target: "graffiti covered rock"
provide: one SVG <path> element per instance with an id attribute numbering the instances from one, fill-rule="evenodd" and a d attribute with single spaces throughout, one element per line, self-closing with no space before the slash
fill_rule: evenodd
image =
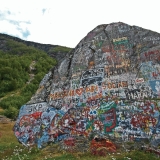
<path id="1" fill-rule="evenodd" d="M 155 32 L 144 29 L 136 26 L 131 26 L 120 22 L 104 25 L 100 25 L 87 34 L 79 43 L 64 59 L 60 64 L 49 72 L 42 80 L 36 93 L 29 102 L 21 107 L 14 129 L 15 135 L 22 144 L 29 145 L 37 144 L 39 148 L 49 142 L 56 142 L 67 139 L 66 145 L 69 141 L 70 146 L 74 146 L 74 137 L 83 136 L 89 139 L 95 133 L 98 135 L 109 135 L 115 138 L 119 138 L 124 141 L 142 141 L 147 139 L 152 145 L 157 146 L 160 144 L 160 34 Z"/>

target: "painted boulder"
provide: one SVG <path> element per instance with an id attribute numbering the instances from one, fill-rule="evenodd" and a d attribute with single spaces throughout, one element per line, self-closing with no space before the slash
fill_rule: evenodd
<path id="1" fill-rule="evenodd" d="M 104 25 L 100 25 L 87 34 L 71 52 L 67 54 L 63 60 L 59 65 L 49 71 L 40 83 L 39 88 L 29 102 L 21 107 L 14 129 L 15 135 L 20 142 L 27 146 L 36 144 L 40 148 L 49 142 L 57 142 L 68 139 L 74 142 L 73 137 L 83 136 L 88 140 L 94 132 L 97 135 L 108 135 L 115 138 L 119 138 L 124 141 L 140 141 L 147 140 L 153 145 L 158 146 L 160 143 L 160 34 L 152 31 L 135 26 L 130 26 L 120 22 Z"/>

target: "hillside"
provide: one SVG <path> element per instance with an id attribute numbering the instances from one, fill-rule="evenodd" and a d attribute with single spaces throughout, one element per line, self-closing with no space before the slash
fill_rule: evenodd
<path id="1" fill-rule="evenodd" d="M 20 107 L 27 102 L 36 91 L 38 87 L 41 80 L 47 72 L 57 64 L 58 60 L 63 59 L 66 53 L 71 50 L 70 48 L 59 46 L 41 44 L 33 42 L 29 42 L 10 36 L 4 34 L 0 34 L 0 108 L 1 106 L 0 114 L 4 114 L 10 118 L 16 118 L 17 114 Z"/>
<path id="2" fill-rule="evenodd" d="M 21 42 L 21 44 L 24 44 L 29 47 L 33 47 L 37 49 L 41 50 L 45 52 L 50 56 L 54 58 L 59 62 L 63 59 L 67 52 L 68 53 L 71 49 L 72 48 L 57 45 L 45 44 L 38 43 L 29 41 L 26 41 L 19 38 L 15 37 L 5 34 L 0 33 L 0 50 L 7 51 L 8 51 L 12 49 L 13 49 L 14 45 L 9 44 L 9 45 L 6 46 L 7 41 L 13 40 L 15 42 Z"/>

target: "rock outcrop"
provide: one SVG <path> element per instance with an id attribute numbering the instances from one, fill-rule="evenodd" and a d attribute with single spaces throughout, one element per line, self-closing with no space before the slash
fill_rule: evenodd
<path id="1" fill-rule="evenodd" d="M 160 143 L 160 34 L 152 31 L 118 22 L 105 25 L 100 25 L 87 34 L 79 43 L 63 60 L 58 66 L 51 70 L 42 80 L 37 91 L 28 103 L 21 107 L 14 129 L 15 135 L 21 143 L 28 145 L 37 144 L 40 149 L 46 142 L 56 142 L 71 137 L 83 135 L 88 138 L 95 133 L 97 135 L 109 135 L 115 138 L 120 138 L 124 141 L 140 141 L 147 140 L 153 145 L 158 146 Z"/>

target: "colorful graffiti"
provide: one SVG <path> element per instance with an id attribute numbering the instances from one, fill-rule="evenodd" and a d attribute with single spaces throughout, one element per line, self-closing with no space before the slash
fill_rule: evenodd
<path id="1" fill-rule="evenodd" d="M 60 142 L 61 148 L 66 149 L 70 151 L 77 150 L 78 146 L 83 146 L 76 137 L 83 137 L 83 141 L 92 139 L 91 146 L 93 154 L 103 154 L 103 150 L 97 149 L 98 143 L 104 150 L 115 152 L 116 148 L 110 140 L 102 139 L 100 143 L 92 137 L 93 133 L 100 137 L 107 135 L 120 139 L 124 142 L 142 140 L 147 139 L 151 144 L 156 146 L 160 145 L 160 64 L 158 60 L 160 56 L 160 48 L 153 46 L 153 49 L 146 50 L 147 46 L 153 45 L 150 39 L 148 40 L 147 35 L 133 36 L 132 33 L 142 29 L 137 27 L 130 27 L 122 23 L 118 23 L 103 27 L 103 25 L 89 33 L 77 46 L 73 52 L 69 64 L 68 59 L 61 63 L 58 69 L 49 75 L 54 79 L 44 78 L 42 85 L 50 81 L 45 97 L 45 102 L 28 104 L 22 106 L 14 128 L 15 135 L 21 143 L 28 146 L 35 144 L 41 149 L 47 142 Z M 40 90 L 37 94 L 41 94 Z"/>

